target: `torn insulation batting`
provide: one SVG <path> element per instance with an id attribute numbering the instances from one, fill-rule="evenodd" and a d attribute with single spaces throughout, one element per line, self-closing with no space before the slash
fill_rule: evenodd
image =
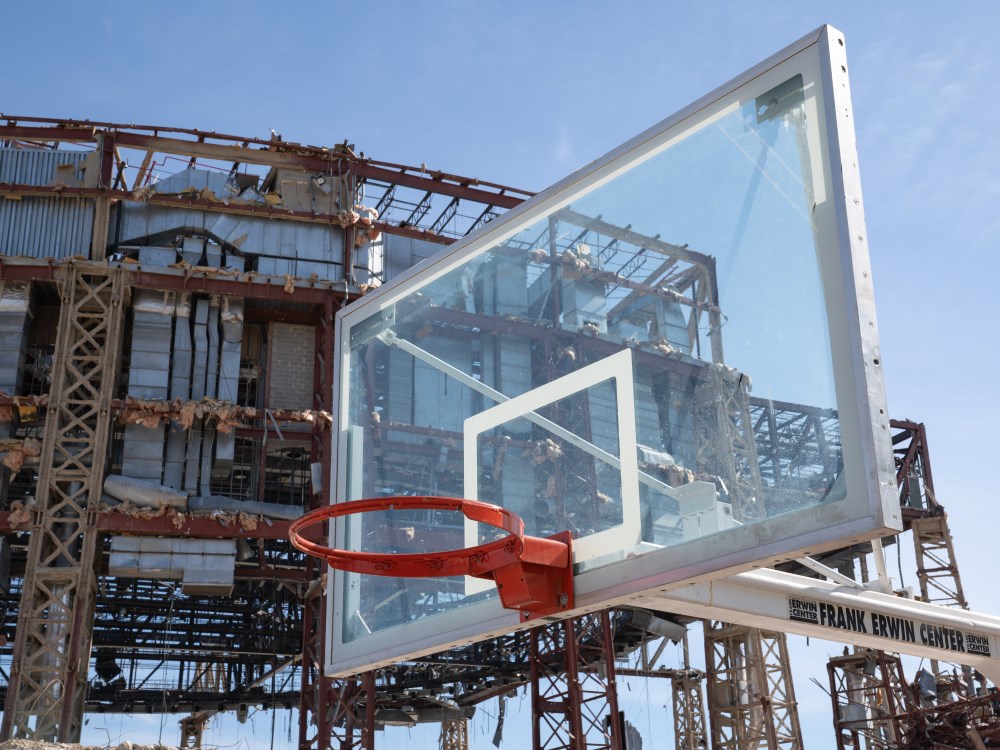
<path id="1" fill-rule="evenodd" d="M 26 526 L 31 523 L 33 512 L 37 507 L 32 503 L 24 504 L 17 500 L 10 502 L 10 511 L 8 517 L 8 522 L 12 528 L 16 528 L 20 526 Z"/>
<path id="2" fill-rule="evenodd" d="M 28 437 L 22 440 L 12 439 L 0 440 L 0 451 L 3 455 L 2 464 L 13 472 L 18 472 L 25 461 L 29 457 L 38 457 L 41 453 L 41 443 L 35 438 Z"/>
<path id="3" fill-rule="evenodd" d="M 197 401 L 142 399 L 127 397 L 117 415 L 117 422 L 124 424 L 139 424 L 151 428 L 157 427 L 161 422 L 175 420 L 185 429 L 190 429 L 197 420 L 204 418 L 221 433 L 228 434 L 236 426 L 264 416 L 263 412 L 253 407 L 243 407 L 230 402 L 206 397 Z M 324 429 L 331 424 L 332 418 L 329 412 L 318 410 L 272 410 L 269 418 L 282 422 L 304 422 Z"/>

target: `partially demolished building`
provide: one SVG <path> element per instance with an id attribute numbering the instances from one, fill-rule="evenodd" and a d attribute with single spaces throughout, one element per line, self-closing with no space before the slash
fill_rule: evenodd
<path id="1" fill-rule="evenodd" d="M 302 704 L 300 744 L 309 745 L 324 728 L 313 710 L 327 701 L 320 672 L 320 579 L 317 569 L 289 547 L 286 525 L 316 503 L 329 483 L 327 455 L 333 315 L 343 304 L 522 201 L 529 194 L 494 184 L 363 158 L 345 143 L 330 149 L 190 130 L 3 116 L 0 131 L 0 420 L 3 457 L 0 568 L 5 613 L 0 665 L 5 675 L 2 736 L 78 741 L 85 711 L 190 713 L 189 740 L 212 712 Z"/>
<path id="2" fill-rule="evenodd" d="M 328 148 L 194 130 L 0 115 L 0 597 L 0 692 L 4 706 L 0 737 L 79 741 L 86 712 L 180 714 L 182 744 L 197 748 L 207 719 L 219 712 L 298 707 L 299 748 L 372 748 L 374 727 L 440 722 L 442 748 L 467 747 L 466 720 L 479 702 L 499 698 L 496 741 L 501 737 L 505 697 L 520 686 L 530 686 L 537 747 L 618 747 L 631 730 L 618 710 L 614 674 L 672 679 L 676 748 L 709 746 L 739 748 L 802 747 L 784 635 L 710 622 L 705 628 L 706 673 L 690 668 L 654 669 L 668 639 L 683 640 L 687 620 L 636 610 L 603 611 L 336 682 L 324 678 L 324 572 L 288 542 L 288 522 L 325 501 L 328 488 L 335 311 L 531 196 L 525 190 L 367 158 L 347 143 Z M 550 367 L 611 335 L 632 339 L 651 365 L 657 357 L 684 358 L 683 344 L 698 337 L 675 312 L 678 304 L 718 316 L 709 257 L 567 209 L 560 216 L 573 229 L 534 261 L 561 303 L 525 298 L 522 307 L 550 305 L 557 334 L 535 327 Z M 803 476 L 820 488 L 833 484 L 840 433 L 833 410 L 754 398 L 741 377 L 727 399 L 703 398 L 705 417 L 723 426 L 724 446 L 705 444 L 685 460 L 695 468 L 712 454 L 734 501 L 760 496 L 763 487 L 784 502 L 794 498 Z M 944 591 L 946 603 L 965 606 L 943 508 L 934 499 L 922 424 L 893 422 L 899 493 L 906 522 L 915 532 L 922 591 Z M 424 471 L 449 466 L 454 430 L 420 428 L 403 409 L 370 415 L 395 450 L 380 452 L 377 490 L 426 491 Z M 863 732 L 840 706 L 855 700 L 844 671 L 871 673 L 874 656 L 835 659 L 830 675 L 839 747 L 895 748 L 882 726 L 868 720 Z M 440 313 L 445 325 L 428 335 L 442 351 L 454 347 L 485 367 L 478 339 L 504 333 L 479 326 L 464 287 Z M 613 328 L 598 309 L 608 284 L 622 289 L 623 309 L 646 316 L 643 326 Z M 418 392 L 417 370 L 406 380 L 372 357 L 371 392 Z M 652 437 L 639 458 L 671 485 L 684 482 Z M 660 383 L 648 386 L 648 425 L 670 422 Z M 863 545 L 828 555 L 826 565 L 852 567 L 870 549 Z M 722 700 L 736 684 L 757 685 L 754 700 Z M 508 482 L 521 481 L 531 454 L 509 461 Z M 593 248 L 594 260 L 567 253 L 567 243 Z M 704 345 L 721 364 L 721 342 L 712 334 Z M 621 654 L 640 655 L 635 668 L 617 669 Z M 682 533 L 674 518 L 666 531 L 650 519 L 652 533 Z M 649 249 L 657 261 L 651 273 L 638 258 Z M 444 469 L 433 485 L 448 491 Z M 608 729 L 616 715 L 624 732 Z"/>

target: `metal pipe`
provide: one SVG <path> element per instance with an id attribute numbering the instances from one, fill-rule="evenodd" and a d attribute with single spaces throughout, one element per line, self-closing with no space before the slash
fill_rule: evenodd
<path id="1" fill-rule="evenodd" d="M 302 516 L 303 511 L 300 505 L 286 505 L 254 501 L 245 501 L 217 495 L 208 495 L 206 496 L 193 496 L 188 499 L 188 511 L 198 512 L 219 511 L 234 513 L 242 512 L 252 515 L 258 515 L 281 520 L 295 520 Z"/>
<path id="2" fill-rule="evenodd" d="M 156 508 L 169 507 L 184 509 L 188 507 L 188 494 L 157 483 L 120 475 L 110 475 L 105 478 L 104 485 L 104 492 L 111 497 L 145 507 L 152 507 Z"/>

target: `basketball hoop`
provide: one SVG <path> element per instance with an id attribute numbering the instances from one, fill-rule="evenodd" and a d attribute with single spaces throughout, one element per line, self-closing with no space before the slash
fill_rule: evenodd
<path id="1" fill-rule="evenodd" d="M 404 578 L 467 575 L 496 582 L 503 607 L 520 610 L 522 621 L 571 609 L 574 604 L 571 558 L 571 533 L 565 532 L 546 538 L 525 535 L 522 517 L 502 507 L 478 501 L 428 496 L 393 496 L 335 504 L 317 509 L 292 522 L 289 533 L 292 544 L 301 551 L 326 560 L 331 567 L 355 573 Z M 398 554 L 364 552 L 331 548 L 306 539 L 301 532 L 307 528 L 341 516 L 374 511 L 413 509 L 461 511 L 467 519 L 489 525 L 509 532 L 504 538 L 470 548 L 424 553 Z"/>

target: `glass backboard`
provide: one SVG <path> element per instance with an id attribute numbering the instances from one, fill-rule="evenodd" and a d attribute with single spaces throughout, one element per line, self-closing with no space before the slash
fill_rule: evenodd
<path id="1" fill-rule="evenodd" d="M 826 26 L 339 313 L 336 356 L 334 501 L 421 494 L 476 499 L 504 506 L 520 515 L 532 536 L 573 532 L 576 612 L 626 602 L 633 597 L 891 533 L 899 527 L 842 34 Z M 501 609 L 493 584 L 475 579 L 396 579 L 335 572 L 330 577 L 328 674 L 342 675 L 510 631 L 519 625 L 519 614 Z M 487 539 L 490 531 L 447 511 L 386 511 L 339 519 L 331 543 L 348 549 L 408 553 L 468 547 Z"/>

